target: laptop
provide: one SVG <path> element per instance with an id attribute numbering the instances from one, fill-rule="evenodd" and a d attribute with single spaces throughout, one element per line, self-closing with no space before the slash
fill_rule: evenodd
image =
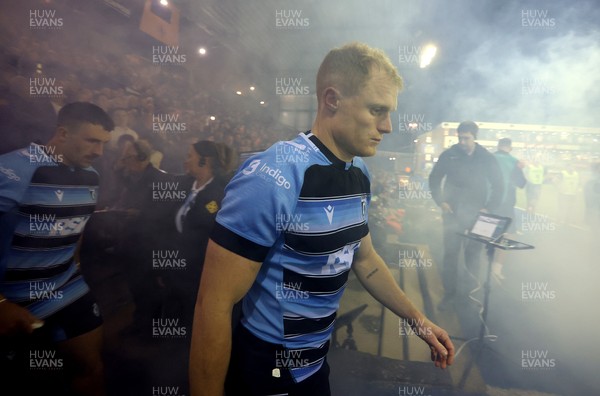
<path id="1" fill-rule="evenodd" d="M 477 217 L 472 227 L 468 232 L 468 236 L 474 239 L 477 239 L 486 242 L 498 242 L 506 232 L 512 220 L 511 218 L 488 213 L 480 212 Z"/>
<path id="2" fill-rule="evenodd" d="M 485 243 L 489 246 L 493 246 L 505 250 L 521 250 L 534 249 L 534 246 L 524 243 L 509 239 L 504 236 L 512 220 L 511 218 L 488 213 L 480 212 L 468 233 L 459 235 Z"/>

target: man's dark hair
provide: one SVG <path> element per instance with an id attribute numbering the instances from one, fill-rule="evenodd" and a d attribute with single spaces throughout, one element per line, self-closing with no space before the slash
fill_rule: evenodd
<path id="1" fill-rule="evenodd" d="M 57 124 L 59 126 L 70 126 L 87 123 L 97 125 L 101 125 L 105 130 L 111 132 L 114 128 L 114 122 L 104 110 L 98 106 L 88 102 L 74 102 L 65 105 L 59 110 Z"/>
<path id="2" fill-rule="evenodd" d="M 197 154 L 202 157 L 216 157 L 217 155 L 216 145 L 214 142 L 206 140 L 202 140 L 204 141 L 199 141 L 193 144 L 192 145 Z"/>
<path id="3" fill-rule="evenodd" d="M 235 150 L 223 143 L 217 143 L 206 140 L 202 140 L 191 145 L 200 157 L 200 164 L 202 165 L 206 163 L 206 158 L 213 158 L 212 166 L 212 170 L 217 177 L 225 176 L 234 171 L 237 167 L 237 160 L 238 156 Z"/>
<path id="4" fill-rule="evenodd" d="M 512 145 L 512 140 L 509 138 L 500 138 L 498 142 L 498 147 L 511 147 Z"/>
<path id="5" fill-rule="evenodd" d="M 476 137 L 477 139 L 477 134 L 479 129 L 478 125 L 475 122 L 471 121 L 463 121 L 458 125 L 457 129 L 457 133 L 471 133 L 475 139 Z"/>

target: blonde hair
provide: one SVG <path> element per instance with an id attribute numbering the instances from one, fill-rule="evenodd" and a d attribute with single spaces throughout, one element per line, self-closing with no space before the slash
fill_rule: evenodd
<path id="1" fill-rule="evenodd" d="M 361 88 L 366 84 L 370 76 L 371 70 L 376 69 L 382 71 L 390 78 L 390 82 L 396 85 L 399 91 L 403 88 L 403 81 L 396 68 L 388 57 L 382 50 L 370 47 L 363 43 L 355 42 L 344 45 L 343 47 L 332 49 L 326 56 L 320 66 L 317 75 L 316 89 L 319 102 L 324 89 L 332 86 L 337 88 L 345 95 L 352 96 L 358 93 Z"/>

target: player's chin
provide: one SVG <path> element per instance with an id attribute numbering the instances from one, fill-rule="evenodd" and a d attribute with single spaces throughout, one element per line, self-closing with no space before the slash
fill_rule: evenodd
<path id="1" fill-rule="evenodd" d="M 362 155 L 360 156 L 362 157 L 371 157 L 378 153 L 376 148 L 372 148 L 374 149 L 366 150 L 365 149 L 366 153 Z"/>
<path id="2" fill-rule="evenodd" d="M 377 146 L 368 146 L 363 148 L 362 147 L 361 153 L 357 155 L 359 156 L 362 157 L 369 157 L 374 156 L 377 152 Z"/>
<path id="3" fill-rule="evenodd" d="M 93 159 L 85 159 L 85 158 L 80 161 L 79 160 L 78 166 L 82 168 L 87 168 L 91 166 L 93 162 Z"/>

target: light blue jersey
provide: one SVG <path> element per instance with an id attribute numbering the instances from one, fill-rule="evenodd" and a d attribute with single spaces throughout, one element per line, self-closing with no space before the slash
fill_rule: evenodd
<path id="1" fill-rule="evenodd" d="M 98 187 L 98 175 L 93 168 L 74 168 L 63 165 L 57 157 L 47 152 L 44 146 L 32 144 L 27 148 L 0 155 L 0 293 L 9 300 L 26 308 L 36 317 L 44 319 L 73 302 L 88 292 L 89 288 L 81 276 L 73 257 L 78 242 L 86 224 L 94 210 Z"/>
<path id="2" fill-rule="evenodd" d="M 370 201 L 370 181 L 366 167 L 360 158 L 356 158 L 350 163 L 345 163 L 334 156 L 312 133 L 307 132 L 290 141 L 277 143 L 264 152 L 248 159 L 227 187 L 212 239 L 227 249 L 252 260 L 262 262 L 259 274 L 243 301 L 243 325 L 259 339 L 294 350 L 323 349 L 324 353 L 305 367 L 296 367 L 291 370 L 296 380 L 300 381 L 319 369 L 327 351 L 324 347 L 331 335 L 340 299 L 344 290 L 355 252 L 359 248 L 361 239 L 368 234 L 368 208 Z"/>

